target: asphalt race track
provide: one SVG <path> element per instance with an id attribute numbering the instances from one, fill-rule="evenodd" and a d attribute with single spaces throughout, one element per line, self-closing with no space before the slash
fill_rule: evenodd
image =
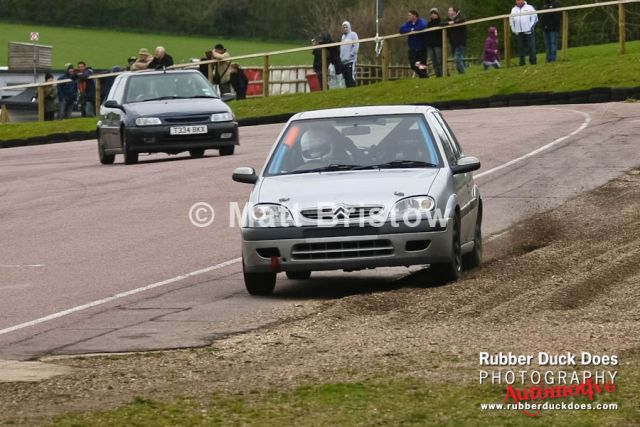
<path id="1" fill-rule="evenodd" d="M 220 157 L 213 151 L 201 159 L 160 154 L 141 158 L 138 165 L 125 166 L 120 155 L 112 166 L 99 165 L 95 140 L 0 150 L 0 359 L 31 359 L 42 355 L 147 350 L 207 345 L 225 335 L 258 327 L 274 321 L 277 311 L 310 299 L 326 299 L 386 288 L 411 271 L 402 268 L 350 273 L 315 273 L 308 282 L 291 281 L 279 274 L 275 295 L 267 298 L 250 297 L 244 290 L 241 271 L 239 230 L 230 226 L 229 203 L 244 203 L 251 186 L 231 182 L 231 172 L 241 165 L 259 169 L 282 124 L 241 128 L 241 145 L 231 157 Z M 555 207 L 575 195 L 599 186 L 640 163 L 640 105 L 613 103 L 606 104 L 448 111 L 444 113 L 467 153 L 479 157 L 484 165 L 476 175 L 486 204 L 483 232 L 486 238 L 537 212 Z M 188 216 L 192 205 L 204 201 L 215 208 L 215 219 L 209 227 L 195 227 Z M 199 211 L 199 219 L 208 220 L 204 211 Z"/>

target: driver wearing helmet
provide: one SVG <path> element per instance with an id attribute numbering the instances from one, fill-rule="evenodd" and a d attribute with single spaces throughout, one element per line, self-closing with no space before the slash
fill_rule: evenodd
<path id="1" fill-rule="evenodd" d="M 331 133 L 329 129 L 322 127 L 324 128 L 311 128 L 304 133 L 300 141 L 302 156 L 305 162 L 314 161 L 326 161 L 330 159 L 333 151 L 333 143 L 331 139 Z"/>

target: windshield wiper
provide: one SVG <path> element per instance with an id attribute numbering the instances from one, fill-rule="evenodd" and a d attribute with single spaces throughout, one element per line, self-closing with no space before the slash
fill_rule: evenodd
<path id="1" fill-rule="evenodd" d="M 163 97 L 158 97 L 154 98 L 144 99 L 140 101 L 136 101 L 139 102 L 145 102 L 162 100 L 175 99 L 184 99 L 184 97 L 176 96 L 161 96 Z"/>
<path id="2" fill-rule="evenodd" d="M 361 167 L 358 165 L 334 164 L 331 164 L 326 166 L 312 169 L 302 170 L 296 170 L 288 173 L 291 174 L 299 174 L 310 173 L 325 172 L 340 171 L 353 170 Z"/>
<path id="3" fill-rule="evenodd" d="M 438 167 L 438 165 L 431 163 L 422 161 L 410 160 L 395 160 L 389 162 L 375 165 L 363 166 L 358 169 L 375 168 L 381 169 L 386 168 L 429 168 Z"/>

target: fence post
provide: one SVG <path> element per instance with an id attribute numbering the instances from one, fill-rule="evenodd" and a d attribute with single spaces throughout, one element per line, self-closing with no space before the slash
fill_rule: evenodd
<path id="1" fill-rule="evenodd" d="M 96 93 L 95 94 L 95 111 L 96 115 L 99 115 L 99 111 L 101 103 L 102 103 L 101 94 L 101 88 L 102 84 L 101 79 L 97 78 L 99 79 L 95 79 L 95 89 Z"/>
<path id="2" fill-rule="evenodd" d="M 569 28 L 569 16 L 568 11 L 563 11 L 562 32 L 562 54 L 563 60 L 567 59 L 568 46 Z"/>
<path id="3" fill-rule="evenodd" d="M 504 18 L 503 22 L 504 48 L 504 61 L 507 68 L 511 68 L 511 29 L 509 19 L 511 18 Z"/>
<path id="4" fill-rule="evenodd" d="M 208 79 L 210 83 L 213 83 L 213 63 L 208 63 L 208 70 L 207 75 L 208 73 Z"/>
<path id="5" fill-rule="evenodd" d="M 448 69 L 449 64 L 448 63 L 448 38 L 447 29 L 443 27 L 442 34 L 442 76 L 446 78 L 449 74 Z"/>
<path id="6" fill-rule="evenodd" d="M 323 47 L 321 50 L 321 64 L 323 72 L 322 73 L 322 81 L 320 82 L 322 91 L 327 91 L 328 89 L 328 67 L 327 48 Z"/>
<path id="7" fill-rule="evenodd" d="M 263 75 L 263 96 L 268 98 L 269 94 L 269 86 L 270 82 L 269 67 L 270 69 L 269 60 L 269 55 L 264 54 Z"/>
<path id="8" fill-rule="evenodd" d="M 5 105 L 2 105 L 0 112 L 0 124 L 4 124 L 9 123 L 10 119 L 8 111 Z"/>
<path id="9" fill-rule="evenodd" d="M 38 121 L 44 121 L 45 119 L 45 100 L 44 87 L 42 86 L 38 86 L 37 88 L 38 110 Z"/>
<path id="10" fill-rule="evenodd" d="M 618 6 L 619 22 L 619 36 L 620 50 L 620 54 L 625 54 L 626 31 L 626 16 L 625 11 L 624 4 L 620 3 Z"/>
<path id="11" fill-rule="evenodd" d="M 390 71 L 389 67 L 390 61 L 389 43 L 385 43 L 384 39 L 383 41 L 382 50 L 382 80 L 384 81 L 388 81 L 390 77 Z"/>

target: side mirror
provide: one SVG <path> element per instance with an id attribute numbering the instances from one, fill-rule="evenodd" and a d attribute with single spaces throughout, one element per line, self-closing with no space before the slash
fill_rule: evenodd
<path id="1" fill-rule="evenodd" d="M 111 108 L 123 110 L 123 106 L 116 101 L 114 100 L 109 100 L 104 103 L 104 107 L 109 108 Z"/>
<path id="2" fill-rule="evenodd" d="M 459 159 L 458 164 L 451 167 L 453 175 L 462 174 L 475 171 L 480 169 L 481 165 L 480 161 L 475 157 L 470 156 L 466 156 Z"/>
<path id="3" fill-rule="evenodd" d="M 255 184 L 259 178 L 256 174 L 254 169 L 249 167 L 241 167 L 234 170 L 232 177 L 233 181 L 250 184 Z"/>
<path id="4" fill-rule="evenodd" d="M 225 93 L 221 95 L 221 100 L 226 103 L 228 102 L 236 99 L 236 95 L 233 93 Z"/>

